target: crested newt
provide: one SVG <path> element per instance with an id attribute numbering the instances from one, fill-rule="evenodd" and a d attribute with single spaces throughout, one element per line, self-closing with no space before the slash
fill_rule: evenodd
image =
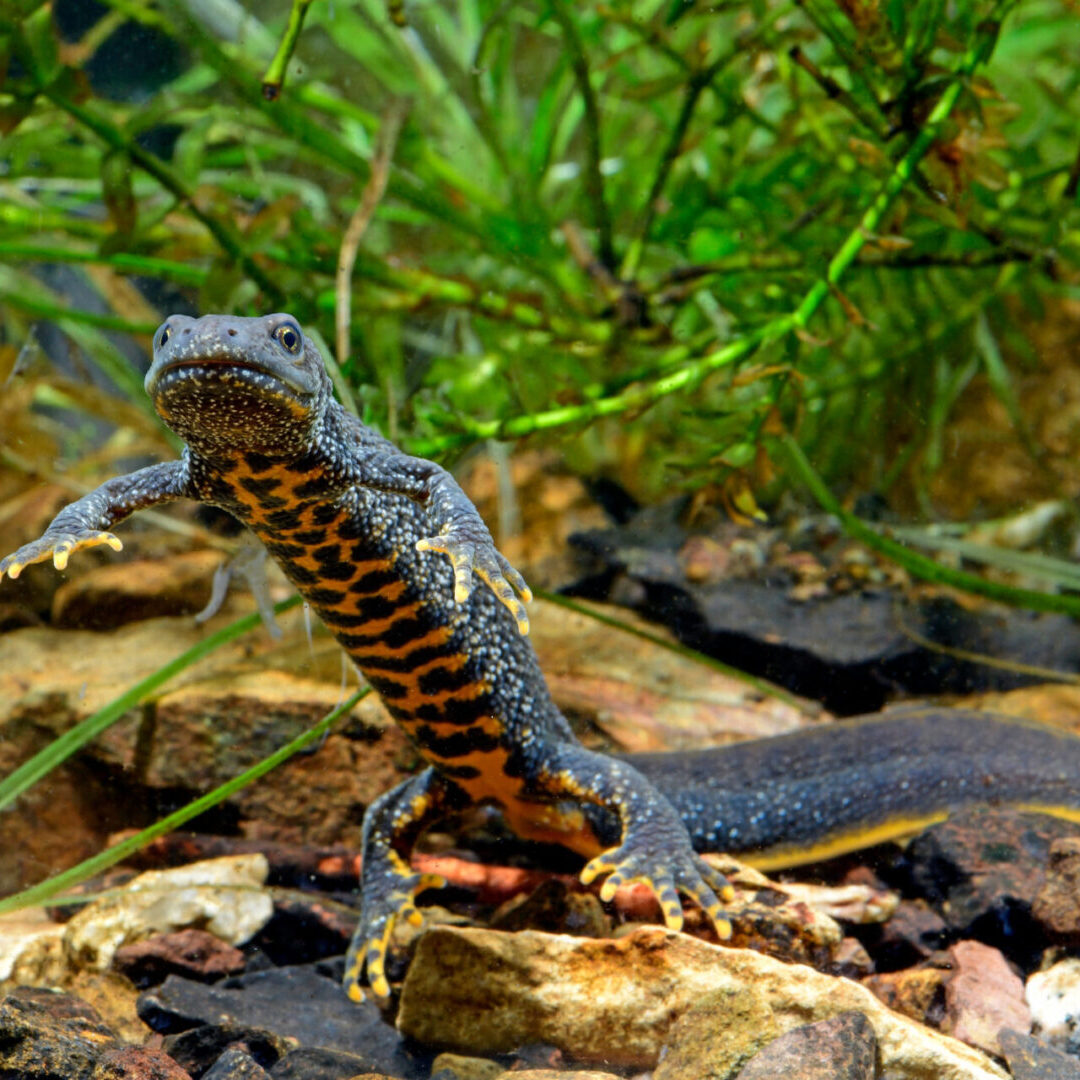
<path id="1" fill-rule="evenodd" d="M 0 577 L 49 558 L 62 571 L 74 550 L 97 545 L 122 546 L 110 528 L 135 511 L 183 497 L 227 510 L 255 534 L 360 669 L 428 763 L 422 771 L 370 804 L 363 825 L 360 919 L 347 956 L 345 986 L 359 1000 L 364 976 L 378 998 L 390 993 L 385 967 L 391 932 L 398 919 L 417 921 L 416 896 L 442 879 L 411 870 L 408 855 L 419 834 L 445 815 L 475 803 L 495 804 L 519 836 L 560 843 L 588 858 L 581 880 L 604 878 L 600 897 L 610 899 L 619 884 L 638 879 L 654 890 L 669 928 L 683 927 L 680 893 L 700 905 L 722 939 L 731 935 L 721 902 L 732 899 L 731 886 L 694 850 L 769 851 L 790 862 L 805 852 L 830 854 L 901 833 L 958 805 L 996 801 L 1032 806 L 1080 819 L 1080 740 L 1014 721 L 938 710 L 908 712 L 699 753 L 614 758 L 582 748 L 552 700 L 527 636 L 528 586 L 498 551 L 476 510 L 449 473 L 430 461 L 405 454 L 335 402 L 321 354 L 290 315 L 169 317 L 156 333 L 146 388 L 160 417 L 187 444 L 180 458 L 115 478 L 62 510 L 39 538 L 0 561 Z"/>

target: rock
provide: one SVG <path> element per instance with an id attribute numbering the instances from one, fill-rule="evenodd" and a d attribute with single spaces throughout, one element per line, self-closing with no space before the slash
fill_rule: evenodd
<path id="1" fill-rule="evenodd" d="M 321 627 L 314 627 L 315 652 L 310 648 L 299 608 L 280 617 L 285 636 L 279 645 L 262 628 L 226 645 L 173 678 L 162 697 L 131 712 L 81 752 L 81 756 L 26 793 L 5 816 L 5 858 L 0 861 L 0 892 L 13 892 L 39 879 L 42 866 L 68 866 L 101 850 L 117 822 L 116 807 L 125 807 L 125 819 L 156 816 L 162 786 L 172 801 L 186 791 L 202 793 L 249 766 L 321 717 L 341 699 L 341 651 Z M 186 616 L 133 622 L 109 633 L 33 628 L 0 635 L 0 775 L 4 775 L 48 742 L 205 637 L 207 632 Z M 240 828 L 254 837 L 319 844 L 360 841 L 362 811 L 371 800 L 406 774 L 416 756 L 373 694 L 343 718 L 318 753 L 298 756 L 234 797 L 225 813 L 240 816 Z M 231 602 L 230 611 L 213 620 L 208 630 L 218 629 L 244 610 Z"/>
<path id="2" fill-rule="evenodd" d="M 622 595 L 631 599 L 641 614 L 673 629 L 684 642 L 750 674 L 764 676 L 843 715 L 876 711 L 897 694 L 970 693 L 973 688 L 1002 689 L 1031 683 L 1032 677 L 947 656 L 939 649 L 917 645 L 901 626 L 936 644 L 988 655 L 1022 658 L 1025 663 L 1058 670 L 1074 671 L 1080 661 L 1080 631 L 1067 616 L 1047 614 L 1024 619 L 1004 618 L 994 609 L 968 611 L 947 597 L 911 600 L 887 586 L 888 574 L 860 549 L 833 543 L 834 536 L 807 537 L 799 544 L 816 550 L 783 553 L 776 530 L 751 529 L 732 541 L 729 523 L 712 527 L 720 536 L 699 537 L 691 550 L 676 504 L 646 508 L 623 526 L 573 535 L 570 542 L 596 559 L 585 586 L 590 596 Z M 714 538 L 727 548 L 727 560 L 709 557 L 703 574 L 701 551 Z M 737 558 L 748 549 L 756 549 L 756 559 Z M 807 573 L 807 560 L 826 564 Z M 824 589 L 822 568 L 831 580 Z"/>
<path id="3" fill-rule="evenodd" d="M 616 631 L 590 616 L 543 600 L 530 606 L 534 643 L 554 699 L 563 711 L 606 733 L 618 748 L 631 752 L 696 748 L 790 731 L 824 715 L 820 706 L 767 696 L 752 685 L 629 633 Z M 605 617 L 671 641 L 666 632 L 628 612 L 603 605 L 588 605 Z"/>
<path id="4" fill-rule="evenodd" d="M 347 1053 L 319 1048 L 301 1048 L 289 1053 L 270 1070 L 271 1080 L 393 1080 L 406 1074 L 397 1073 L 387 1074 L 370 1072 L 363 1057 Z"/>
<path id="5" fill-rule="evenodd" d="M 945 920 L 924 901 L 902 900 L 889 920 L 859 935 L 872 953 L 878 972 L 896 971 L 907 968 L 926 959 L 947 943 L 948 931 Z"/>
<path id="6" fill-rule="evenodd" d="M 853 914 L 857 922 L 865 916 L 871 891 L 859 886 L 835 889 L 800 886 L 789 888 L 786 884 L 774 882 L 756 870 L 729 858 L 709 855 L 705 858 L 723 872 L 736 889 L 735 899 L 727 905 L 725 913 L 732 923 L 731 945 L 756 950 L 779 959 L 805 963 L 823 969 L 829 966 L 843 939 L 843 930 L 824 909 L 836 910 L 837 905 Z M 687 928 L 703 924 L 704 919 L 699 909 L 689 908 L 687 912 Z M 884 901 L 883 911 L 889 910 L 891 905 Z M 655 897 L 651 901 L 655 909 Z"/>
<path id="7" fill-rule="evenodd" d="M 74 995 L 33 988 L 18 988 L 0 1002 L 0 1076 L 32 1080 L 89 1080 L 103 1051 L 117 1047 L 117 1038 L 90 1006 Z"/>
<path id="8" fill-rule="evenodd" d="M 540 885 L 528 895 L 515 897 L 505 903 L 494 913 L 489 922 L 490 928 L 511 931 L 528 928 L 587 937 L 607 937 L 612 933 L 611 921 L 605 913 L 598 897 L 591 893 L 573 892 L 569 886 L 558 879 L 550 879 Z"/>
<path id="9" fill-rule="evenodd" d="M 203 608 L 210 599 L 212 578 L 223 557 L 220 551 L 205 549 L 159 558 L 108 563 L 94 568 L 61 585 L 52 599 L 52 621 L 55 626 L 88 630 L 105 630 L 143 619 L 174 615 L 193 615 Z"/>
<path id="10" fill-rule="evenodd" d="M 0 916 L 0 986 L 11 988 L 18 985 L 47 985 L 59 983 L 66 968 L 62 943 L 65 925 L 51 921 L 40 908 Z"/>
<path id="11" fill-rule="evenodd" d="M 848 1012 L 831 1019 L 796 1028 L 777 1038 L 756 1055 L 738 1074 L 738 1080 L 774 1080 L 777 1076 L 789 1080 L 875 1080 L 876 1040 L 873 1029 L 863 1012 Z"/>
<path id="12" fill-rule="evenodd" d="M 1024 1000 L 1024 985 L 1020 978 L 1012 971 L 999 951 L 976 941 L 960 941 L 947 950 L 954 970 L 945 983 L 945 1013 L 941 1030 L 1000 1057 L 999 1031 L 1006 1028 L 1027 1032 L 1031 1026 L 1031 1014 Z"/>
<path id="13" fill-rule="evenodd" d="M 274 965 L 282 967 L 308 963 L 345 953 L 358 920 L 358 911 L 319 895 L 290 890 L 273 889 L 272 893 L 274 904 L 274 914 L 268 923 L 249 942 L 249 949 L 259 949 Z"/>
<path id="14" fill-rule="evenodd" d="M 872 885 L 852 882 L 835 885 L 786 881 L 782 883 L 767 882 L 768 886 L 794 902 L 803 903 L 820 913 L 849 924 L 862 925 L 880 924 L 892 919 L 900 904 L 900 897 L 893 891 Z"/>
<path id="15" fill-rule="evenodd" d="M 1079 825 L 1044 815 L 1008 810 L 973 810 L 954 814 L 945 822 L 931 827 L 914 839 L 906 850 L 912 889 L 935 905 L 953 934 L 978 938 L 998 948 L 1022 967 L 1033 967 L 1046 944 L 1045 935 L 1032 916 L 1032 905 L 1040 889 L 1052 841 L 1078 833 Z"/>
<path id="16" fill-rule="evenodd" d="M 130 1046 L 106 1049 L 98 1059 L 90 1080 L 191 1080 L 191 1074 L 182 1068 L 165 1053 L 159 1050 Z"/>
<path id="17" fill-rule="evenodd" d="M 224 1051 L 207 1073 L 203 1074 L 202 1080 L 270 1080 L 270 1074 L 244 1049 L 239 1046 L 231 1046 Z"/>
<path id="18" fill-rule="evenodd" d="M 857 981 L 873 973 L 875 964 L 866 949 L 857 939 L 849 936 L 843 938 L 833 954 L 828 970 L 831 974 L 844 976 Z"/>
<path id="19" fill-rule="evenodd" d="M 449 1053 L 444 1053 L 437 1056 L 432 1064 L 430 1080 L 496 1080 L 507 1072 L 499 1063 L 486 1058 L 470 1057 Z"/>
<path id="20" fill-rule="evenodd" d="M 999 1036 L 1003 1054 L 1008 1064 L 1014 1080 L 1080 1080 L 1080 1063 L 1075 1056 L 1064 1053 L 1029 1035 L 1004 1029 Z"/>
<path id="21" fill-rule="evenodd" d="M 212 860 L 170 870 L 143 872 L 121 889 L 84 907 L 66 925 L 62 941 L 67 955 L 78 965 L 102 971 L 111 965 L 117 948 L 153 933 L 198 925 L 232 945 L 245 942 L 270 919 L 274 905 L 263 887 L 267 872 L 266 859 L 259 854 Z"/>
<path id="22" fill-rule="evenodd" d="M 944 986 L 949 973 L 940 966 L 926 966 L 899 971 L 873 975 L 863 980 L 863 984 L 888 1006 L 915 1021 L 939 1024 L 944 1010 Z"/>
<path id="23" fill-rule="evenodd" d="M 533 1042 L 550 1042 L 583 1063 L 600 1062 L 653 1069 L 676 1021 L 706 997 L 752 995 L 771 1011 L 777 1033 L 853 1010 L 865 1012 L 876 1033 L 883 1067 L 894 1080 L 1001 1080 L 1005 1074 L 980 1051 L 895 1015 L 859 985 L 747 950 L 724 948 L 658 928 L 643 928 L 618 940 L 590 940 L 525 931 L 511 935 L 484 929 L 435 927 L 421 937 L 401 995 L 398 1023 L 400 1032 L 429 1046 L 487 1056 Z"/>
<path id="24" fill-rule="evenodd" d="M 592 1070 L 540 1069 L 516 1069 L 502 1074 L 503 1080 L 621 1080 L 621 1078 L 611 1073 Z"/>
<path id="25" fill-rule="evenodd" d="M 201 981 L 210 982 L 243 971 L 246 961 L 244 953 L 207 931 L 191 927 L 180 931 L 156 934 L 145 940 L 122 946 L 115 951 L 113 967 L 141 989 L 160 983 L 168 974 L 178 974 Z"/>
<path id="26" fill-rule="evenodd" d="M 163 1048 L 168 1055 L 195 1077 L 202 1077 L 231 1046 L 240 1046 L 260 1066 L 268 1068 L 296 1047 L 296 1042 L 264 1028 L 237 1023 L 226 1018 L 218 1023 L 201 1025 L 180 1033 L 168 1035 L 163 1040 Z"/>
<path id="27" fill-rule="evenodd" d="M 352 1004 L 346 997 L 338 981 L 322 976 L 314 966 L 306 965 L 248 973 L 211 986 L 170 975 L 161 986 L 139 996 L 139 1016 L 155 1031 L 173 1036 L 200 1027 L 222 1029 L 226 1035 L 240 1028 L 267 1030 L 301 1048 L 316 1047 L 358 1056 L 361 1064 L 346 1076 L 368 1069 L 398 1076 L 410 1075 L 412 1065 L 395 1030 L 383 1020 L 374 1003 Z M 210 1032 L 203 1032 L 201 1038 L 210 1039 Z"/>
<path id="28" fill-rule="evenodd" d="M 1063 1043 L 1077 1032 L 1080 1022 L 1080 958 L 1065 958 L 1046 970 L 1034 973 L 1028 978 L 1025 990 L 1025 997 L 1037 1029 L 1046 1037 Z"/>
<path id="29" fill-rule="evenodd" d="M 1072 942 L 1080 938 L 1080 836 L 1055 839 L 1051 844 L 1045 879 L 1034 900 L 1032 911 L 1034 918 L 1049 934 Z"/>
<path id="30" fill-rule="evenodd" d="M 768 1003 L 749 986 L 738 985 L 714 990 L 705 994 L 675 1020 L 666 1036 L 654 1074 L 655 1080 L 696 1080 L 702 1076 L 718 1080 L 734 1076 L 738 1070 L 779 1034 L 776 1019 Z"/>

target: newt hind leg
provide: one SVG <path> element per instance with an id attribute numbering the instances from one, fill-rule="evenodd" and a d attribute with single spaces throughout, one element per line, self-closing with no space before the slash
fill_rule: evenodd
<path id="1" fill-rule="evenodd" d="M 381 796 L 368 809 L 364 821 L 361 880 L 362 892 L 361 916 L 347 953 L 344 980 L 346 994 L 355 1002 L 363 999 L 362 980 L 366 971 L 368 984 L 376 998 L 385 1000 L 390 994 L 386 963 L 395 926 L 402 920 L 418 926 L 421 919 L 415 903 L 417 895 L 427 889 L 445 886 L 443 877 L 413 871 L 408 861 L 408 853 L 421 833 L 434 822 L 469 803 L 463 793 L 429 767 L 421 773 Z"/>

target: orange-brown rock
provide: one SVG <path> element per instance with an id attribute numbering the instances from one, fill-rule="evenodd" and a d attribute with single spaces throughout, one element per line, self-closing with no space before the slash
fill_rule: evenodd
<path id="1" fill-rule="evenodd" d="M 947 951 L 954 968 L 945 983 L 945 1013 L 942 1023 L 943 1030 L 968 1043 L 1000 1056 L 1001 1050 L 999 1035 L 1002 1030 L 1011 1029 L 1026 1033 L 1031 1028 L 1031 1013 L 1024 999 L 1024 984 L 1007 963 L 999 951 L 977 941 L 959 941 Z"/>
<path id="2" fill-rule="evenodd" d="M 222 561 L 222 552 L 204 549 L 160 558 L 108 563 L 96 567 L 61 585 L 52 601 L 52 621 L 57 627 L 104 630 L 141 620 L 165 616 L 195 614 L 209 602 L 213 574 Z"/>
<path id="3" fill-rule="evenodd" d="M 1052 842 L 1044 881 L 1032 904 L 1032 915 L 1050 934 L 1072 940 L 1080 939 L 1080 837 L 1058 838 Z"/>

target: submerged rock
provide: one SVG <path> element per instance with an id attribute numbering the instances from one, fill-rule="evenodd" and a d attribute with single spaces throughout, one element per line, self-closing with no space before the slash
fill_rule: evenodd
<path id="1" fill-rule="evenodd" d="M 748 1045 L 768 1012 L 775 1033 L 854 1010 L 865 1013 L 878 1040 L 883 1068 L 895 1080 L 1001 1080 L 1006 1074 L 981 1052 L 892 1013 L 862 986 L 748 950 L 723 948 L 658 928 L 643 928 L 619 940 L 590 940 L 525 931 L 511 935 L 488 930 L 438 927 L 421 936 L 402 994 L 397 1026 L 401 1032 L 430 1046 L 477 1054 L 501 1053 L 531 1042 L 550 1042 L 581 1062 L 655 1068 L 678 1020 L 706 997 L 745 1002 L 742 1012 L 751 1028 L 744 1037 Z"/>
<path id="2" fill-rule="evenodd" d="M 776 1039 L 754 1057 L 738 1075 L 738 1080 L 773 1080 L 779 1076 L 787 1080 L 875 1080 L 876 1039 L 873 1028 L 863 1013 L 854 1011 L 842 1014 L 832 1019 L 797 1027 Z"/>
<path id="3" fill-rule="evenodd" d="M 228 857 L 163 871 L 146 871 L 122 888 L 86 906 L 67 923 L 63 936 L 64 949 L 76 966 L 104 970 L 112 964 L 117 948 L 155 933 L 198 925 L 228 943 L 241 945 L 266 924 L 273 912 L 273 902 L 264 887 L 268 868 L 264 857 L 258 854 Z"/>

